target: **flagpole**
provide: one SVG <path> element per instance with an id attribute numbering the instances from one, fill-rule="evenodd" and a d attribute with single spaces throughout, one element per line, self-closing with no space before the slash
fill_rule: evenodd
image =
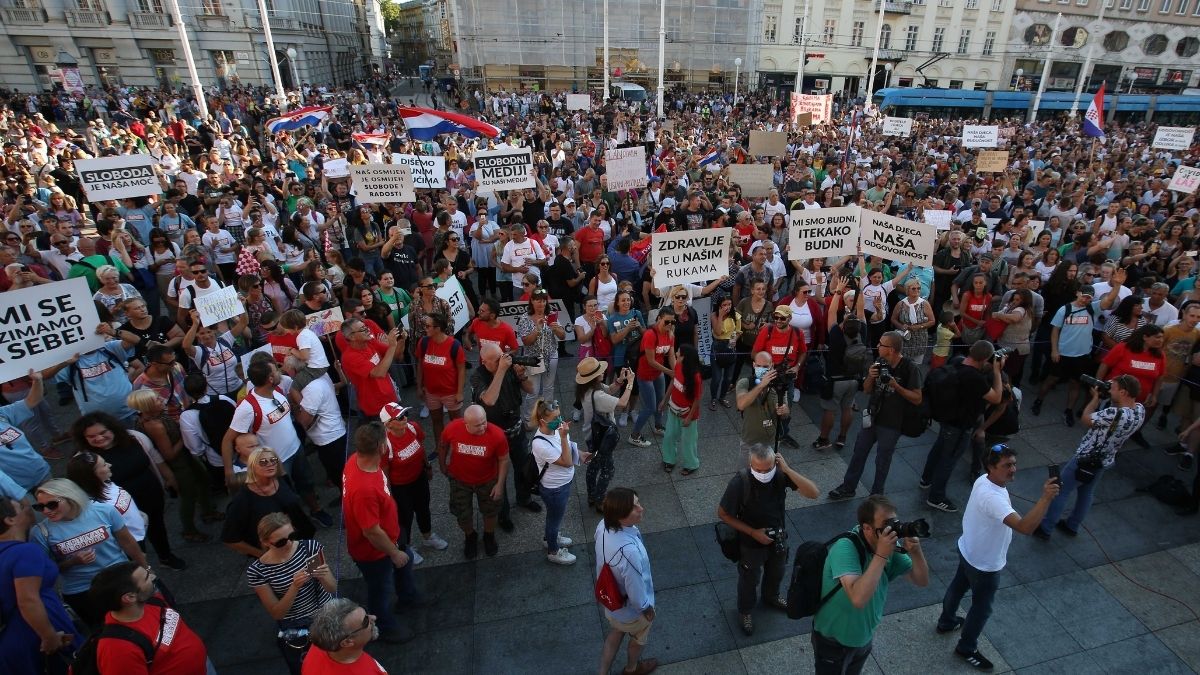
<path id="1" fill-rule="evenodd" d="M 1069 117 L 1074 119 L 1080 104 L 1080 100 L 1085 84 L 1091 80 L 1090 69 L 1094 56 L 1097 40 L 1092 39 L 1088 49 L 1082 69 L 1077 83 L 1073 105 L 1069 113 Z M 1100 8 L 1097 20 L 1099 22 L 1103 22 L 1107 4 L 1107 0 L 1100 2 Z"/>
<path id="2" fill-rule="evenodd" d="M 1046 52 L 1044 65 L 1037 92 L 1029 115 L 1028 122 L 1031 123 L 1035 121 L 1040 104 L 1047 85 L 1051 67 L 1054 45 L 1057 40 L 1062 17 L 1062 13 L 1057 13 L 1050 40 Z"/>

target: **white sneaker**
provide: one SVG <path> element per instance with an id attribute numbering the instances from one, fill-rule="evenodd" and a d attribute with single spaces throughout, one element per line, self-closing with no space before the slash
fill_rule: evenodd
<path id="1" fill-rule="evenodd" d="M 624 427 L 628 425 L 628 413 L 621 413 L 618 417 L 617 423 L 620 427 Z"/>
<path id="2" fill-rule="evenodd" d="M 582 411 L 578 409 L 574 409 L 572 415 L 572 421 L 577 422 L 581 420 Z"/>
<path id="3" fill-rule="evenodd" d="M 424 562 L 424 558 L 417 552 L 413 550 L 412 563 L 415 566 L 419 566 Z"/>
<path id="4" fill-rule="evenodd" d="M 792 399 L 794 403 L 799 403 L 801 396 L 801 391 L 798 389 L 794 389 Z"/>
<path id="5" fill-rule="evenodd" d="M 558 537 L 558 544 L 560 548 L 568 547 L 573 544 L 573 540 L 566 536 L 559 534 Z"/>
<path id="6" fill-rule="evenodd" d="M 572 554 L 565 548 L 561 548 L 553 554 L 547 554 L 547 559 L 549 562 L 561 565 L 570 565 L 576 563 L 576 556 Z"/>
<path id="7" fill-rule="evenodd" d="M 445 550 L 448 546 L 448 542 L 447 542 L 435 533 L 431 533 L 429 537 L 421 542 L 421 547 L 431 548 L 435 550 Z"/>
<path id="8" fill-rule="evenodd" d="M 429 410 L 427 406 L 423 405 L 420 412 L 420 418 L 424 419 L 429 417 Z"/>

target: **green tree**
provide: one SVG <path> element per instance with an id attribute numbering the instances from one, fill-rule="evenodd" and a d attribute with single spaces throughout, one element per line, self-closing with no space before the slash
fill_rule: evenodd
<path id="1" fill-rule="evenodd" d="M 380 10 L 385 22 L 385 28 L 389 33 L 399 29 L 400 7 L 397 3 L 392 0 L 380 0 Z"/>

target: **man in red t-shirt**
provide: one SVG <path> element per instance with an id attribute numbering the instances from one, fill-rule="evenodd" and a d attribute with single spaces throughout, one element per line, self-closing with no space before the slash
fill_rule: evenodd
<path id="1" fill-rule="evenodd" d="M 448 547 L 447 542 L 432 531 L 429 483 L 432 473 L 432 466 L 425 453 L 423 443 L 425 432 L 421 426 L 408 420 L 409 408 L 393 402 L 385 405 L 379 414 L 387 432 L 387 446 L 384 459 L 387 469 L 392 496 L 397 506 L 402 533 L 401 542 L 408 545 L 411 541 L 411 523 L 415 513 L 422 538 L 422 546 L 442 551 Z M 418 553 L 417 564 L 421 560 Z"/>
<path id="2" fill-rule="evenodd" d="M 141 634 L 154 649 L 153 665 L 148 666 L 141 646 L 134 641 L 112 637 L 101 638 L 97 646 L 95 659 L 100 673 L 168 673 L 195 674 L 206 673 L 208 660 L 205 646 L 197 634 L 188 627 L 176 610 L 168 606 L 162 596 L 156 593 L 154 584 L 156 577 L 149 567 L 133 562 L 124 562 L 104 568 L 93 579 L 88 593 L 106 612 L 104 626 L 121 626 Z"/>
<path id="3" fill-rule="evenodd" d="M 366 645 L 379 636 L 376 618 L 354 602 L 345 598 L 334 598 L 325 603 L 313 616 L 309 631 L 309 639 L 312 645 L 305 657 L 302 668 L 302 675 L 386 675 L 387 671 L 372 657 L 364 652 Z"/>
<path id="4" fill-rule="evenodd" d="M 790 326 L 792 312 L 790 306 L 782 305 L 775 308 L 773 312 L 774 323 L 759 331 L 752 349 L 753 355 L 765 350 L 771 355 L 773 366 L 784 365 L 789 376 L 787 397 L 782 403 L 789 404 L 804 363 L 803 356 L 806 351 L 805 339 L 800 331 Z M 780 417 L 780 442 L 792 448 L 799 448 L 799 442 L 790 435 L 790 426 L 791 416 Z"/>
<path id="5" fill-rule="evenodd" d="M 367 588 L 368 611 L 378 618 L 381 642 L 404 643 L 416 635 L 409 627 L 400 623 L 392 611 L 391 600 L 394 595 L 400 606 L 415 607 L 431 603 L 417 591 L 414 577 L 411 547 L 399 545 L 401 532 L 396 504 L 390 493 L 386 468 L 383 461 L 387 446 L 386 432 L 380 423 L 368 423 L 359 428 L 354 437 L 355 454 L 348 459 L 343 472 L 343 510 L 347 550 L 361 572 Z"/>
<path id="6" fill-rule="evenodd" d="M 669 307 L 660 309 L 654 328 L 644 333 L 641 342 L 642 356 L 637 365 L 638 392 L 642 404 L 635 421 L 633 430 L 629 438 L 630 444 L 640 447 L 650 447 L 651 441 L 640 434 L 641 428 L 650 417 L 654 417 L 654 433 L 661 436 L 664 431 L 664 421 L 661 403 L 664 399 L 666 380 L 673 375 L 675 365 L 674 332 L 676 317 L 674 310 Z"/>
<path id="7" fill-rule="evenodd" d="M 598 211 L 593 211 L 584 227 L 573 233 L 579 247 L 579 259 L 581 266 L 588 273 L 589 277 L 594 276 L 597 268 L 596 263 L 603 255 L 605 251 L 604 240 L 605 242 L 604 232 L 601 226 L 601 217 Z"/>
<path id="8" fill-rule="evenodd" d="M 395 329 L 388 333 L 387 342 L 383 344 L 373 338 L 370 330 L 364 322 L 356 318 L 350 318 L 344 322 L 341 331 L 346 340 L 346 348 L 342 351 L 341 360 L 342 370 L 355 389 L 357 405 L 364 415 L 371 416 L 378 415 L 383 406 L 399 400 L 395 385 L 389 374 L 389 370 L 397 354 L 403 352 L 406 335 Z"/>
<path id="9" fill-rule="evenodd" d="M 449 479 L 449 508 L 465 535 L 464 554 L 469 560 L 477 556 L 478 548 L 478 537 L 474 527 L 473 495 L 476 499 L 484 522 L 484 545 L 487 556 L 496 556 L 498 546 L 494 535 L 509 467 L 509 444 L 503 429 L 487 421 L 485 409 L 477 404 L 467 408 L 463 418 L 452 421 L 441 436 L 438 447 L 439 467 Z"/>
<path id="10" fill-rule="evenodd" d="M 418 365 L 415 370 L 417 389 L 423 393 L 425 404 L 429 411 L 434 438 L 440 438 L 444 426 L 443 407 L 452 419 L 460 417 L 466 379 L 466 366 L 465 351 L 462 346 L 449 332 L 449 318 L 440 312 L 431 312 L 422 317 L 423 327 L 426 335 L 415 344 L 414 354 Z"/>
<path id="11" fill-rule="evenodd" d="M 513 327 L 499 319 L 501 309 L 499 303 L 493 299 L 488 298 L 481 301 L 477 310 L 477 317 L 473 320 L 468 329 L 468 338 L 472 343 L 471 348 L 477 350 L 488 344 L 494 344 L 506 353 L 515 351 L 519 347 Z"/>

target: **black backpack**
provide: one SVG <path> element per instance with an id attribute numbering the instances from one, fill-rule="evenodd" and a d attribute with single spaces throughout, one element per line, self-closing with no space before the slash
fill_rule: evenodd
<path id="1" fill-rule="evenodd" d="M 548 462 L 539 469 L 536 456 L 532 451 L 532 444 L 538 437 L 548 440 L 553 444 L 553 440 L 539 434 L 535 433 L 530 442 L 530 452 L 525 462 L 520 468 L 525 483 L 530 486 L 530 495 L 539 495 L 541 481 L 552 462 Z"/>
<path id="2" fill-rule="evenodd" d="M 220 454 L 222 441 L 226 433 L 230 429 L 236 406 L 222 396 L 210 394 L 206 403 L 194 403 L 190 408 L 198 411 L 198 422 L 208 444 L 216 453 Z"/>
<path id="3" fill-rule="evenodd" d="M 719 547 L 724 557 L 732 562 L 740 562 L 741 548 L 738 531 L 722 521 L 717 521 L 714 526 L 715 536 Z M 737 513 L 729 514 L 739 518 L 748 503 L 751 489 L 749 469 L 742 469 L 738 474 L 742 490 Z"/>
<path id="4" fill-rule="evenodd" d="M 861 567 L 866 568 L 867 551 L 859 535 L 854 532 L 844 532 L 823 543 L 812 541 L 807 541 L 800 544 L 797 549 L 793 565 L 792 577 L 787 592 L 787 616 L 794 620 L 814 615 L 843 587 L 839 582 L 827 594 L 821 594 L 824 567 L 830 547 L 840 539 L 848 539 L 853 542 L 858 553 Z"/>
<path id="5" fill-rule="evenodd" d="M 135 644 L 142 650 L 148 672 L 151 668 L 160 642 L 152 643 L 143 633 L 121 624 L 105 624 L 102 630 L 91 635 L 76 653 L 70 668 L 70 675 L 102 675 L 97 662 L 98 645 L 102 639 L 121 639 Z M 164 601 L 153 596 L 145 604 L 161 607 L 158 637 L 161 642 L 165 626 L 168 607 Z"/>
<path id="6" fill-rule="evenodd" d="M 965 360 L 960 354 L 952 358 L 941 367 L 931 370 L 928 374 L 922 387 L 923 397 L 923 402 L 921 407 L 927 409 L 928 416 L 934 420 L 943 424 L 956 422 L 959 412 L 959 407 L 957 387 L 958 380 L 957 369 Z"/>

